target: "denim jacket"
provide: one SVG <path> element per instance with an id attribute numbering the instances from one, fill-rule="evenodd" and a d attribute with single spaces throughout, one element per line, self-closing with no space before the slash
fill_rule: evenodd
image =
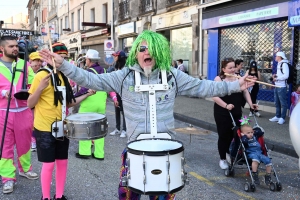
<path id="1" fill-rule="evenodd" d="M 250 139 L 248 139 L 246 135 L 242 136 L 242 141 L 244 145 L 245 149 L 246 147 L 246 152 L 247 154 L 254 153 L 260 153 L 258 154 L 262 153 L 262 149 L 260 143 L 258 142 L 258 138 L 262 136 L 265 133 L 261 131 L 254 131 L 254 134 L 252 138 Z"/>

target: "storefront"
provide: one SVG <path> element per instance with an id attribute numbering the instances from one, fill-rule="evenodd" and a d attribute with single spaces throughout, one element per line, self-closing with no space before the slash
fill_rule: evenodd
<path id="1" fill-rule="evenodd" d="M 93 49 L 98 51 L 101 58 L 100 62 L 98 63 L 102 66 L 106 68 L 107 67 L 104 61 L 105 57 L 104 48 L 104 41 L 108 39 L 107 33 L 107 29 L 98 29 L 100 30 L 96 30 L 82 33 L 81 38 L 82 36 L 82 49 L 85 49 L 86 52 L 89 49 Z"/>
<path id="2" fill-rule="evenodd" d="M 192 49 L 198 45 L 193 45 L 193 35 L 195 35 L 193 32 L 193 26 L 197 25 L 199 21 L 192 21 L 192 15 L 199 13 L 195 5 L 178 10 L 158 15 L 152 17 L 152 29 L 164 35 L 170 42 L 172 53 L 172 59 L 174 60 L 183 59 L 185 67 L 189 74 L 197 75 L 197 66 L 192 64 L 196 62 L 193 57 L 193 52 L 197 49 Z"/>
<path id="3" fill-rule="evenodd" d="M 116 27 L 117 39 L 118 37 L 117 46 L 118 50 L 123 50 L 127 53 L 129 53 L 133 43 L 136 38 L 138 34 L 137 30 L 137 26 L 139 26 L 140 22 L 128 22 L 130 23 L 123 24 Z"/>
<path id="4" fill-rule="evenodd" d="M 79 53 L 81 50 L 81 34 L 80 32 L 76 32 L 71 34 L 65 35 L 63 35 L 61 39 L 61 42 L 65 44 L 68 49 L 69 54 L 69 58 L 73 60 L 74 61 L 76 61 L 77 57 L 78 57 Z"/>
<path id="5" fill-rule="evenodd" d="M 294 69 L 295 79 L 294 86 L 296 86 L 298 84 L 300 84 L 300 12 L 299 14 L 300 1 L 298 0 L 294 0 L 289 2 L 289 16 L 288 21 L 289 27 L 294 27 L 294 40 L 296 41 L 294 47 L 294 61 L 295 71 Z M 293 88 L 296 89 L 295 87 Z"/>
<path id="6" fill-rule="evenodd" d="M 244 72 L 248 69 L 251 62 L 255 60 L 258 64 L 259 71 L 261 72 L 263 82 L 272 83 L 270 79 L 273 73 L 276 73 L 277 63 L 275 60 L 275 54 L 279 51 L 283 51 L 292 64 L 294 61 L 294 53 L 293 44 L 296 40 L 293 40 L 294 30 L 288 27 L 288 2 L 273 4 L 273 1 L 269 1 L 269 5 L 266 6 L 243 11 L 240 5 L 232 6 L 231 9 L 242 11 L 240 12 L 226 15 L 203 19 L 202 24 L 203 29 L 208 31 L 208 79 L 213 80 L 220 70 L 221 62 L 226 58 L 242 59 L 244 62 Z M 274 102 L 273 87 L 269 87 L 264 85 L 260 85 L 260 90 L 258 96 L 258 100 Z M 251 8 L 251 4 L 249 2 L 249 6 L 244 5 L 244 8 Z"/>

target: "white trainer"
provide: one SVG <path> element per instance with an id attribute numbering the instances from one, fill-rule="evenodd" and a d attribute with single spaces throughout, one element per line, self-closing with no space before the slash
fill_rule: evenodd
<path id="1" fill-rule="evenodd" d="M 269 120 L 269 121 L 274 122 L 278 122 L 280 118 L 277 118 L 276 116 L 270 119 Z"/>
<path id="2" fill-rule="evenodd" d="M 285 123 L 285 120 L 283 118 L 279 118 L 278 122 L 277 123 L 281 125 Z"/>
<path id="3" fill-rule="evenodd" d="M 12 180 L 8 180 L 10 181 L 5 182 L 3 186 L 3 193 L 5 194 L 12 193 L 14 188 L 14 181 Z"/>
<path id="4" fill-rule="evenodd" d="M 30 171 L 26 172 L 27 173 L 23 172 L 19 172 L 19 175 L 28 178 L 26 179 L 34 180 L 39 178 L 38 174 L 34 172 Z"/>
<path id="5" fill-rule="evenodd" d="M 116 135 L 120 134 L 120 131 L 117 129 L 116 129 L 109 134 L 111 135 Z"/>
<path id="6" fill-rule="evenodd" d="M 255 114 L 258 118 L 259 117 L 262 115 L 258 112 L 255 112 Z"/>
<path id="7" fill-rule="evenodd" d="M 253 115 L 251 111 L 249 114 L 249 117 L 252 117 Z"/>
<path id="8" fill-rule="evenodd" d="M 226 160 L 220 160 L 219 163 L 220 168 L 224 170 L 228 168 L 228 164 Z"/>
<path id="9" fill-rule="evenodd" d="M 124 138 L 125 136 L 126 138 L 126 131 L 122 130 L 120 137 Z"/>
<path id="10" fill-rule="evenodd" d="M 31 151 L 34 152 L 37 150 L 36 147 L 36 143 L 31 143 Z"/>

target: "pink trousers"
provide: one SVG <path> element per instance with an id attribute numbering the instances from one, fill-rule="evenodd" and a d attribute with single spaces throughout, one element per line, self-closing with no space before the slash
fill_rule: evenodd
<path id="1" fill-rule="evenodd" d="M 18 163 L 18 168 L 20 172 L 27 172 L 32 170 L 31 161 L 31 150 L 30 152 L 31 144 L 31 137 L 33 125 L 33 117 L 32 112 L 29 108 L 25 110 L 20 112 L 9 112 L 7 125 L 6 127 L 6 131 L 3 148 L 2 157 L 0 161 L 0 174 L 2 177 L 2 182 L 4 183 L 8 181 L 8 180 L 12 180 L 16 181 L 16 167 L 14 161 L 14 147 L 16 146 L 17 157 Z M 6 110 L 0 110 L 0 140 L 1 142 L 4 125 Z"/>

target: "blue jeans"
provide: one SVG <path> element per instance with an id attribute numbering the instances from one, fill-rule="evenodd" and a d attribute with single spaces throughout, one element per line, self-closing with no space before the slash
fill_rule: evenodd
<path id="1" fill-rule="evenodd" d="M 274 96 L 276 109 L 276 116 L 277 118 L 281 118 L 285 119 L 288 105 L 287 104 L 287 87 L 284 87 L 280 88 L 275 88 L 274 92 Z"/>
<path id="2" fill-rule="evenodd" d="M 259 152 L 253 152 L 251 153 L 250 153 L 246 156 L 249 158 L 253 161 L 255 161 L 259 163 L 261 162 L 265 164 L 266 165 L 270 165 L 271 163 L 271 159 L 268 157 Z"/>

